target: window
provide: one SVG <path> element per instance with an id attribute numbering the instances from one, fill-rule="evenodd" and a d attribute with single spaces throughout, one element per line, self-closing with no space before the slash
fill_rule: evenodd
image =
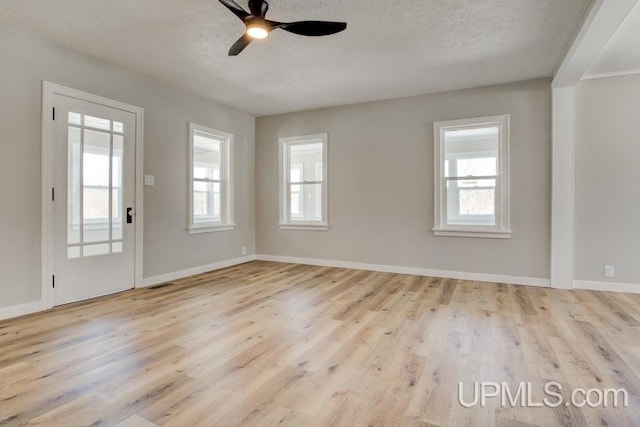
<path id="1" fill-rule="evenodd" d="M 435 217 L 434 234 L 440 236 L 486 237 L 495 238 L 509 238 L 511 233 L 509 218 L 509 115 L 437 122 L 434 123 L 435 140 L 434 146 L 435 156 Z"/>
<path id="2" fill-rule="evenodd" d="M 189 200 L 189 223 L 188 230 L 190 234 L 207 232 L 232 230 L 234 226 L 233 219 L 233 199 L 232 172 L 233 135 L 220 131 L 190 123 L 189 154 L 190 159 Z"/>
<path id="3" fill-rule="evenodd" d="M 122 252 L 123 248 L 122 208 L 123 200 L 123 161 L 124 123 L 69 111 L 67 121 L 68 142 L 67 165 L 68 204 L 67 215 L 67 258 L 76 258 Z"/>
<path id="4" fill-rule="evenodd" d="M 312 135 L 280 139 L 280 229 L 309 230 L 328 230 L 327 210 L 327 134 Z"/>

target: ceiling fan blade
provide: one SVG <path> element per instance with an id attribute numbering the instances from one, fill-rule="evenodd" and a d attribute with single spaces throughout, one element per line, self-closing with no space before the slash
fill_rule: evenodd
<path id="1" fill-rule="evenodd" d="M 244 19 L 251 15 L 246 11 L 233 0 L 219 0 L 220 2 L 221 3 L 242 20 L 244 21 Z"/>
<path id="2" fill-rule="evenodd" d="M 253 39 L 249 36 L 245 34 L 238 40 L 233 44 L 228 53 L 229 56 L 236 56 L 240 53 L 251 43 Z"/>
<path id="3" fill-rule="evenodd" d="M 315 21 L 302 21 L 290 23 L 281 23 L 270 21 L 268 21 L 272 28 L 279 28 L 295 34 L 310 36 L 322 36 L 334 34 L 342 31 L 347 28 L 347 24 L 343 22 Z"/>

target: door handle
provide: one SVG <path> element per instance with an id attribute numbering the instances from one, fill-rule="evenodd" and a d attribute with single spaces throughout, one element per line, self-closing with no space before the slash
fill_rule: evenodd
<path id="1" fill-rule="evenodd" d="M 126 222 L 127 224 L 131 224 L 133 220 L 133 216 L 135 213 L 134 208 L 130 207 L 127 207 L 126 212 Z"/>

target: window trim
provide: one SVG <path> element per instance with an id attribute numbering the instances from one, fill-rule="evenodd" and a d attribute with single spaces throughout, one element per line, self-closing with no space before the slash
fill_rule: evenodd
<path id="1" fill-rule="evenodd" d="M 289 137 L 284 137 L 279 139 L 279 210 L 280 210 L 278 226 L 280 230 L 301 230 L 326 231 L 329 229 L 328 214 L 328 169 L 327 165 L 328 153 L 328 133 L 315 134 Z M 306 221 L 294 220 L 290 217 L 289 202 L 287 174 L 286 170 L 289 164 L 288 153 L 288 147 L 296 145 L 302 145 L 322 142 L 322 181 L 320 181 L 322 187 L 321 198 L 322 196 L 321 221 Z"/>
<path id="2" fill-rule="evenodd" d="M 199 234 L 213 232 L 229 231 L 233 230 L 235 226 L 234 219 L 234 200 L 233 187 L 234 163 L 233 148 L 234 135 L 230 133 L 189 122 L 188 153 L 188 221 L 187 230 L 188 234 Z M 222 140 L 221 146 L 222 156 L 220 171 L 221 183 L 221 221 L 194 222 L 194 168 L 195 164 L 194 153 L 194 137 L 196 132 L 199 132 L 211 135 Z"/>
<path id="3" fill-rule="evenodd" d="M 511 237 L 512 231 L 510 225 L 510 181 L 509 177 L 510 167 L 509 161 L 510 131 L 510 114 L 434 122 L 434 226 L 432 230 L 435 236 L 492 238 L 507 239 Z M 444 142 L 444 133 L 447 130 L 478 127 L 498 124 L 499 130 L 498 153 L 496 185 L 496 194 L 495 225 L 488 226 L 480 225 L 447 225 L 447 203 L 446 180 L 444 176 L 444 163 L 445 157 Z"/>

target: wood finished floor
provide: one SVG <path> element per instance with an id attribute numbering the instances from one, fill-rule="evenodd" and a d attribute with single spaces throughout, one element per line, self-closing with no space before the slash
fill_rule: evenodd
<path id="1" fill-rule="evenodd" d="M 255 262 L 189 278 L 159 289 L 138 289 L 0 323 L 0 425 L 89 426 L 281 425 L 471 426 L 640 425 L 640 295 L 568 291 L 320 267 L 260 262 Z M 514 386 L 521 381 L 534 383 L 534 401 L 542 398 L 542 384 L 552 379 L 563 384 L 565 396 L 571 388 L 626 388 L 630 393 L 629 408 L 501 408 L 497 399 L 489 399 L 486 407 L 466 409 L 457 404 L 458 382 L 470 387 L 474 381 L 506 382 Z"/>

